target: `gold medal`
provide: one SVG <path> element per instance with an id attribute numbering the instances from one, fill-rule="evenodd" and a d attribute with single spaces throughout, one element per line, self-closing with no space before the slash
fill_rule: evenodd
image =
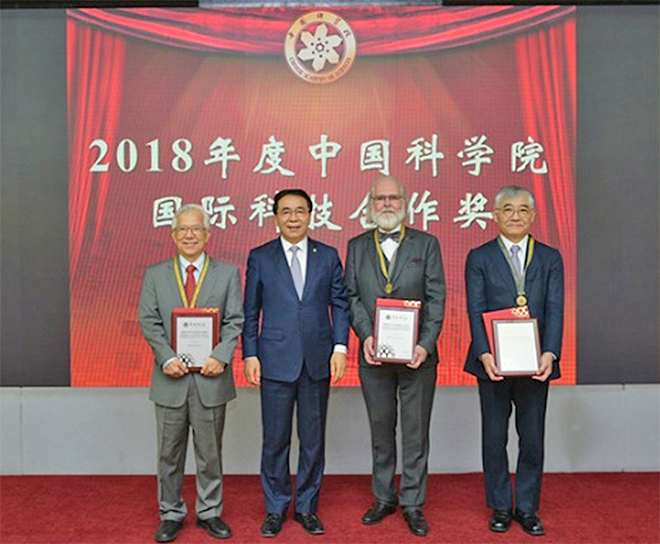
<path id="1" fill-rule="evenodd" d="M 516 301 L 517 305 L 520 307 L 522 307 L 526 305 L 527 303 L 527 299 L 525 295 L 523 295 L 521 294 L 517 296 Z"/>
<path id="2" fill-rule="evenodd" d="M 391 283 L 389 282 L 387 282 L 384 289 L 385 291 L 388 295 L 392 293 L 393 289 L 393 287 Z"/>

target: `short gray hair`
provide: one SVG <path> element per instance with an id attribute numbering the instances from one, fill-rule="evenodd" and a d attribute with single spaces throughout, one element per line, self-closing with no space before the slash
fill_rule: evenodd
<path id="1" fill-rule="evenodd" d="M 408 214 L 408 196 L 405 187 L 397 177 L 389 175 L 384 175 L 379 177 L 373 182 L 369 192 L 369 201 L 366 210 L 366 219 L 368 223 L 374 223 L 373 218 L 373 202 L 377 185 L 382 181 L 389 180 L 394 181 L 398 186 L 400 195 L 403 197 L 403 209 L 405 212 L 405 218 Z"/>
<path id="2" fill-rule="evenodd" d="M 497 193 L 495 197 L 495 209 L 499 209 L 502 201 L 517 198 L 523 196 L 527 196 L 531 208 L 535 210 L 535 199 L 533 194 L 530 190 L 520 186 L 514 185 L 509 185 L 501 188 Z"/>
<path id="3" fill-rule="evenodd" d="M 178 209 L 177 210 L 172 220 L 172 232 L 177 228 L 178 219 L 182 214 L 194 211 L 198 212 L 202 215 L 204 227 L 206 231 L 210 231 L 210 216 L 202 206 L 198 204 L 191 203 L 185 204 Z"/>

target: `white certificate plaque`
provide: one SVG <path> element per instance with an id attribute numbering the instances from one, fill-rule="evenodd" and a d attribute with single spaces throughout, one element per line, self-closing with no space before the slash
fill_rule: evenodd
<path id="1" fill-rule="evenodd" d="M 493 320 L 493 333 L 495 348 L 495 361 L 500 375 L 507 376 L 530 376 L 538 373 L 540 362 L 540 345 L 537 318 L 527 319 Z"/>
<path id="2" fill-rule="evenodd" d="M 172 324 L 173 348 L 179 359 L 192 371 L 199 371 L 219 340 L 219 310 L 215 308 L 200 308 L 186 309 L 182 308 L 173 310 L 172 317 Z"/>
<path id="3" fill-rule="evenodd" d="M 376 352 L 375 360 L 381 362 L 408 364 L 413 361 L 414 348 L 417 342 L 419 317 L 421 301 L 378 298 L 376 302 L 375 317 L 374 346 Z"/>

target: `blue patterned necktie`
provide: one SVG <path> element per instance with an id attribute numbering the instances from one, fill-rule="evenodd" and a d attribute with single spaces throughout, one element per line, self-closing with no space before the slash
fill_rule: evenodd
<path id="1" fill-rule="evenodd" d="M 289 248 L 292 253 L 292 257 L 291 264 L 290 268 L 293 281 L 299 299 L 302 299 L 303 287 L 303 283 L 302 270 L 300 262 L 297 256 L 297 252 L 301 249 L 297 246 L 293 245 Z"/>

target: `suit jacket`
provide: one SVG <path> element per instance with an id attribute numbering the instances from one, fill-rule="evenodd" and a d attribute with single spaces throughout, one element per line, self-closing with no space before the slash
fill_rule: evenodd
<path id="1" fill-rule="evenodd" d="M 361 343 L 368 337 L 373 335 L 375 302 L 377 297 L 418 300 L 423 303 L 420 318 L 418 344 L 428 351 L 429 355 L 424 364 L 429 366 L 438 362 L 436 342 L 443 324 L 445 295 L 446 289 L 440 247 L 437 239 L 432 235 L 406 227 L 405 236 L 396 253 L 391 279 L 394 289 L 390 295 L 386 294 L 384 288 L 386 281 L 382 273 L 375 244 L 373 230 L 365 232 L 349 241 L 346 266 L 346 281 L 348 288 L 351 324 Z M 367 365 L 361 348 L 359 354 L 360 364 Z"/>
<path id="2" fill-rule="evenodd" d="M 335 344 L 348 345 L 349 330 L 346 288 L 343 278 L 343 269 L 337 252 L 334 248 L 308 238 L 307 266 L 302 301 L 298 297 L 281 241 L 278 238 L 250 251 L 247 268 L 244 306 L 246 319 L 243 334 L 242 346 L 244 358 L 256 356 L 260 358 L 262 377 L 277 381 L 292 382 L 298 379 L 304 363 L 312 379 L 317 380 L 330 377 L 329 361 Z"/>
<path id="3" fill-rule="evenodd" d="M 217 406 L 232 400 L 236 395 L 231 363 L 243 322 L 242 298 L 239 271 L 234 265 L 218 260 L 212 259 L 207 255 L 210 260 L 208 270 L 200 290 L 197 307 L 211 307 L 220 309 L 220 342 L 214 347 L 211 356 L 229 365 L 219 377 L 205 377 L 197 373 L 190 373 L 180 378 L 171 378 L 162 371 L 162 364 L 176 355 L 171 346 L 171 312 L 183 306 L 175 275 L 174 258 L 148 267 L 144 276 L 139 305 L 139 320 L 142 331 L 154 354 L 150 399 L 161 406 L 180 407 L 185 402 L 190 380 L 195 380 L 201 401 L 206 407 Z"/>
<path id="4" fill-rule="evenodd" d="M 473 250 L 468 254 L 465 271 L 468 311 L 472 338 L 464 370 L 482 379 L 489 379 L 478 358 L 482 353 L 491 351 L 487 338 L 482 316 L 483 312 L 503 309 L 515 306 L 517 291 L 512 273 L 496 238 Z M 562 345 L 564 288 L 563 283 L 563 264 L 561 256 L 557 250 L 535 240 L 533 256 L 526 273 L 525 282 L 525 290 L 531 316 L 537 318 L 542 352 L 550 351 L 557 356 L 550 379 L 554 379 L 560 376 L 559 359 Z"/>

